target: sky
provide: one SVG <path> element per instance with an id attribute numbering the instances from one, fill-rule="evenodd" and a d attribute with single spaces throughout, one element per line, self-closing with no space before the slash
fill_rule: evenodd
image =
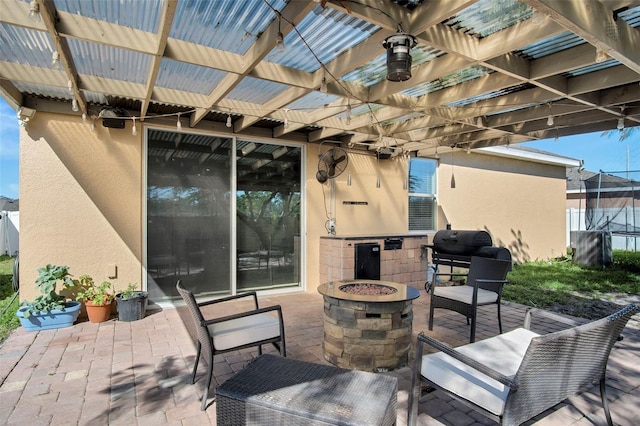
<path id="1" fill-rule="evenodd" d="M 584 161 L 585 170 L 596 172 L 601 171 L 607 172 L 640 171 L 640 131 L 636 131 L 633 135 L 624 141 L 620 141 L 617 132 L 608 137 L 599 132 L 588 134 L 561 137 L 557 142 L 553 139 L 549 139 L 526 143 L 521 145 Z M 19 199 L 19 126 L 15 111 L 0 97 L 0 195 L 13 199 Z M 640 173 L 633 173 L 630 178 L 637 179 Z"/>

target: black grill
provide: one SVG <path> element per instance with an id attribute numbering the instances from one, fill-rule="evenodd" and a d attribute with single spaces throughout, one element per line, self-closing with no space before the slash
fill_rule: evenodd
<path id="1" fill-rule="evenodd" d="M 472 256 L 477 256 L 512 261 L 511 252 L 506 248 L 493 246 L 493 242 L 490 234 L 485 231 L 459 230 L 451 230 L 449 229 L 436 232 L 433 239 L 433 244 L 424 246 L 426 248 L 431 249 L 432 264 L 439 276 L 443 275 L 453 277 L 457 275 L 467 275 L 465 274 L 453 274 L 453 267 L 469 268 Z M 450 273 L 443 272 L 443 267 L 450 267 Z"/>

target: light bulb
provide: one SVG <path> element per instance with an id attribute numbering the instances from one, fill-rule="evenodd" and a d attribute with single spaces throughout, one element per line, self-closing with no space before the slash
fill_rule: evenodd
<path id="1" fill-rule="evenodd" d="M 135 118 L 133 118 L 132 135 L 137 135 L 137 131 Z"/>
<path id="2" fill-rule="evenodd" d="M 287 114 L 289 110 L 287 109 L 284 110 L 285 114 L 284 123 L 283 122 L 284 126 L 285 129 L 289 127 L 289 121 L 287 115 Z"/>
<path id="3" fill-rule="evenodd" d="M 470 154 L 471 152 L 470 146 L 467 146 L 466 151 L 467 154 Z"/>
<path id="4" fill-rule="evenodd" d="M 87 115 L 88 114 L 84 113 L 82 115 L 82 122 L 85 123 L 86 123 L 87 119 Z"/>
<path id="5" fill-rule="evenodd" d="M 283 53 L 286 51 L 286 47 L 284 43 L 284 37 L 282 32 L 278 32 L 276 40 L 276 48 L 279 53 Z"/>
<path id="6" fill-rule="evenodd" d="M 600 49 L 596 49 L 596 53 L 595 60 L 596 63 L 601 63 L 607 61 L 609 57 L 607 53 Z"/>
<path id="7" fill-rule="evenodd" d="M 73 94 L 74 90 L 73 88 L 73 84 L 72 80 L 68 80 L 68 90 L 69 94 Z"/>
<path id="8" fill-rule="evenodd" d="M 34 0 L 30 1 L 30 7 L 29 16 L 30 20 L 34 22 L 40 22 L 41 18 L 39 8 L 39 4 Z"/>
<path id="9" fill-rule="evenodd" d="M 182 130 L 182 126 L 180 118 L 180 113 L 178 113 L 178 116 L 176 126 L 177 130 L 180 131 Z"/>
<path id="10" fill-rule="evenodd" d="M 72 111 L 76 112 L 80 109 L 79 108 L 78 104 L 77 99 L 74 98 L 72 101 Z"/>
<path id="11" fill-rule="evenodd" d="M 57 68 L 59 64 L 59 53 L 56 51 L 55 50 L 52 54 L 52 59 L 51 64 L 53 68 Z"/>
<path id="12" fill-rule="evenodd" d="M 323 77 L 321 81 L 320 90 L 321 93 L 327 93 L 327 82 L 326 77 Z"/>
<path id="13" fill-rule="evenodd" d="M 230 114 L 229 113 L 226 121 L 226 127 L 231 128 L 232 126 L 232 119 Z"/>
<path id="14" fill-rule="evenodd" d="M 553 115 L 550 114 L 548 117 L 547 122 L 547 126 L 553 126 L 554 124 L 554 119 Z"/>
<path id="15" fill-rule="evenodd" d="M 624 123 L 624 117 L 619 117 L 618 120 L 617 125 L 617 129 L 621 131 L 623 130 L 625 126 Z"/>

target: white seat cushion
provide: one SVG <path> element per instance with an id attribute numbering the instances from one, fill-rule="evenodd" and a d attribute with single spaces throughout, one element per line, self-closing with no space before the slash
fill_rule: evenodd
<path id="1" fill-rule="evenodd" d="M 421 375 L 438 386 L 458 395 L 482 407 L 496 415 L 502 414 L 509 389 L 501 383 L 482 374 L 476 370 L 448 355 L 440 352 L 423 356 L 421 366 Z M 455 348 L 461 353 L 509 377 L 513 377 L 516 373 L 532 338 L 539 335 L 529 330 L 521 328 L 481 341 Z"/>
<path id="2" fill-rule="evenodd" d="M 437 296 L 462 302 L 468 304 L 472 304 L 473 287 L 468 285 L 459 286 L 437 287 L 434 290 L 434 294 Z M 486 290 L 478 288 L 477 304 L 487 304 L 497 302 L 498 294 L 495 292 Z"/>
<path id="3" fill-rule="evenodd" d="M 280 335 L 279 321 L 275 318 L 266 313 L 262 313 L 214 324 L 208 326 L 209 332 L 213 338 L 215 350 L 224 350 L 261 340 L 275 337 Z"/>

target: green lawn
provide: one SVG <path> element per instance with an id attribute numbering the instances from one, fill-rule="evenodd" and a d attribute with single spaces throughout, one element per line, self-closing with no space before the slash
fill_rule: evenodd
<path id="1" fill-rule="evenodd" d="M 607 294 L 616 293 L 624 293 L 640 296 L 640 253 L 624 251 L 613 251 L 613 257 L 614 261 L 612 266 L 606 269 L 581 266 L 573 263 L 569 258 L 549 261 L 530 262 L 519 265 L 514 265 L 514 269 L 509 274 L 510 285 L 504 287 L 503 299 L 534 307 L 549 308 L 556 303 L 576 303 L 582 300 L 605 298 Z"/>
<path id="2" fill-rule="evenodd" d="M 9 307 L 6 306 L 11 302 L 14 293 L 11 285 L 14 259 L 2 254 L 0 257 L 0 313 L 4 312 L 0 318 L 0 342 L 3 342 L 10 333 L 13 330 L 19 326 L 19 321 L 15 314 L 19 305 L 18 297 L 15 298 Z"/>
<path id="3" fill-rule="evenodd" d="M 596 299 L 611 293 L 624 293 L 640 296 L 640 253 L 621 251 L 613 251 L 614 265 L 607 269 L 583 267 L 572 263 L 570 259 L 531 262 L 515 266 L 508 276 L 510 284 L 504 287 L 503 299 L 531 306 L 548 309 L 557 304 L 575 304 L 585 300 Z M 0 256 L 0 312 L 5 309 L 13 295 L 11 283 L 13 259 L 6 256 Z M 15 313 L 19 304 L 18 297 L 0 318 L 0 342 L 4 341 L 11 331 L 20 325 Z"/>

